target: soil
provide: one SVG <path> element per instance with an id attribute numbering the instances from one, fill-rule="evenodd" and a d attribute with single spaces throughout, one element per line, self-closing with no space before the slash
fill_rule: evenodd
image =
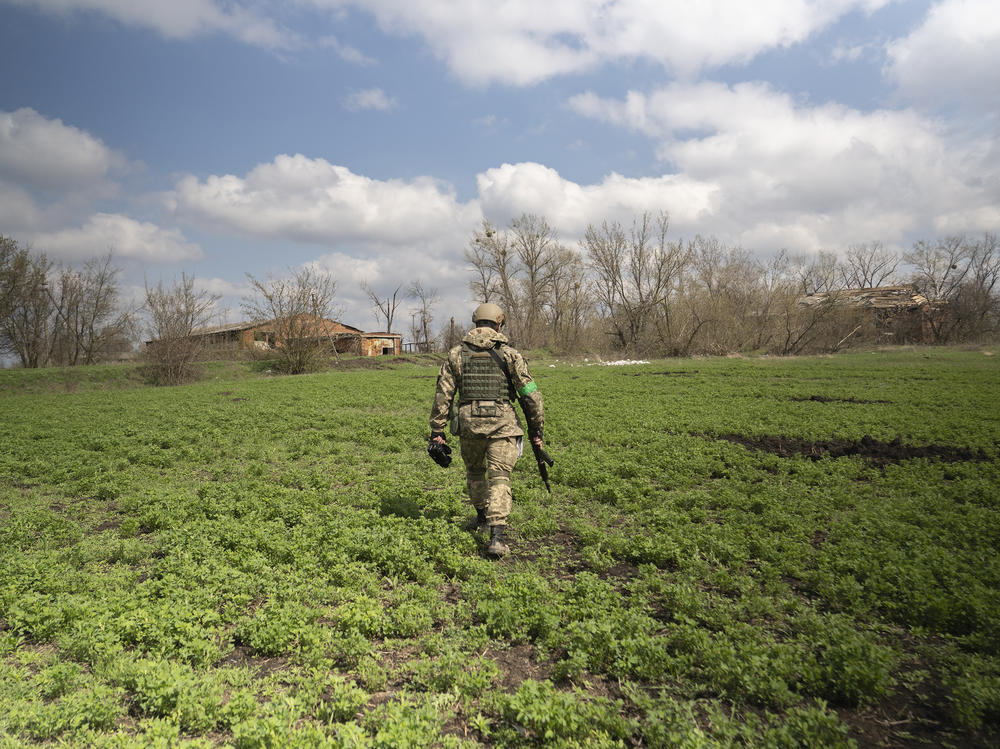
<path id="1" fill-rule="evenodd" d="M 552 665 L 548 663 L 540 663 L 536 660 L 534 647 L 528 644 L 519 644 L 504 650 L 487 650 L 485 655 L 496 663 L 500 669 L 503 688 L 507 691 L 512 692 L 516 690 L 524 680 L 530 679 L 541 681 L 550 677 L 552 673 Z"/>
<path id="2" fill-rule="evenodd" d="M 791 401 L 800 402 L 840 403 L 865 404 L 891 404 L 893 401 L 885 400 L 874 400 L 860 399 L 852 397 L 844 398 L 823 396 L 821 395 L 813 395 L 809 396 L 798 396 L 789 398 Z"/>
<path id="3" fill-rule="evenodd" d="M 886 465 L 916 458 L 926 458 L 945 462 L 990 461 L 994 459 L 982 450 L 944 445 L 930 445 L 916 446 L 903 444 L 899 437 L 889 442 L 878 440 L 866 435 L 857 441 L 842 439 L 814 441 L 791 437 L 767 435 L 761 436 L 752 436 L 729 433 L 717 435 L 717 438 L 738 444 L 752 450 L 767 452 L 783 457 L 805 456 L 812 460 L 819 460 L 825 457 L 838 457 L 858 455 L 877 465 Z"/>
<path id="4" fill-rule="evenodd" d="M 915 689 L 904 686 L 898 687 L 895 692 L 876 705 L 837 709 L 838 714 L 842 721 L 850 727 L 850 735 L 857 743 L 860 749 L 952 746 L 967 749 L 985 749 L 997 746 L 997 735 L 985 730 L 972 731 L 948 728 L 946 713 L 947 691 L 938 679 L 929 679 Z"/>
<path id="5" fill-rule="evenodd" d="M 261 657 L 254 655 L 254 650 L 248 646 L 238 644 L 234 647 L 233 651 L 220 660 L 217 665 L 222 666 L 228 665 L 252 668 L 257 672 L 257 678 L 262 678 L 272 673 L 286 668 L 288 664 L 288 659 L 283 657 Z"/>
<path id="6" fill-rule="evenodd" d="M 576 539 L 573 535 L 565 530 L 561 529 L 555 533 L 547 536 L 522 541 L 513 536 L 510 541 L 512 553 L 507 559 L 513 561 L 512 556 L 519 562 L 525 561 L 552 560 L 557 564 L 556 577 L 563 579 L 570 579 L 575 577 L 576 573 L 587 568 L 577 549 Z"/>
<path id="7" fill-rule="evenodd" d="M 578 542 L 575 536 L 564 528 L 553 534 L 529 540 L 512 543 L 512 555 L 519 561 L 534 561 L 555 558 L 558 562 L 558 568 L 555 572 L 556 577 L 563 580 L 574 578 L 578 572 L 591 569 L 578 551 Z M 594 571 L 600 579 L 618 585 L 639 576 L 639 568 L 629 561 L 621 561 L 605 569 Z"/>

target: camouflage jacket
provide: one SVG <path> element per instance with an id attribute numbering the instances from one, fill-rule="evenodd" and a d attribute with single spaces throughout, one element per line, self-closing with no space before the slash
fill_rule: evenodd
<path id="1" fill-rule="evenodd" d="M 540 429 L 544 422 L 542 397 L 529 372 L 523 357 L 517 350 L 507 345 L 508 340 L 503 334 L 486 327 L 477 327 L 468 332 L 459 345 L 452 348 L 439 371 L 435 396 L 430 418 L 430 430 L 432 434 L 443 434 L 452 414 L 452 404 L 461 381 L 462 369 L 462 350 L 467 344 L 475 350 L 496 349 L 506 363 L 515 392 L 523 406 L 530 431 Z M 460 403 L 457 407 L 458 436 L 463 437 L 481 437 L 494 438 L 520 436 L 524 434 L 517 412 L 509 400 L 496 401 L 495 416 L 477 416 L 477 403 Z"/>

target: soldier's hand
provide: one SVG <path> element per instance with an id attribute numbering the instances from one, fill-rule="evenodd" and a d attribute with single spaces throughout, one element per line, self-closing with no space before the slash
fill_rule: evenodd
<path id="1" fill-rule="evenodd" d="M 543 438 L 543 430 L 541 426 L 529 429 L 529 436 L 531 441 L 535 446 L 540 447 L 542 446 Z"/>
<path id="2" fill-rule="evenodd" d="M 447 446 L 442 436 L 437 435 L 429 440 L 427 451 L 430 456 L 436 463 L 442 467 L 447 468 L 451 462 L 451 448 Z"/>

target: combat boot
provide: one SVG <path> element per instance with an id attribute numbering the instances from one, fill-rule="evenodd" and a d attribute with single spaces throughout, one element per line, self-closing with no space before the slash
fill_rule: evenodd
<path id="1" fill-rule="evenodd" d="M 487 555 L 494 558 L 500 558 L 504 556 L 508 553 L 509 547 L 503 542 L 505 530 L 505 525 L 490 525 L 491 538 L 486 550 Z"/>
<path id="2" fill-rule="evenodd" d="M 485 533 L 488 531 L 489 527 L 485 509 L 481 508 L 476 508 L 477 513 L 475 518 L 469 520 L 464 527 L 466 530 L 470 530 L 479 533 Z"/>
<path id="3" fill-rule="evenodd" d="M 477 508 L 477 513 L 475 529 L 477 533 L 486 533 L 489 528 L 489 524 L 486 515 L 486 510 L 483 508 Z"/>

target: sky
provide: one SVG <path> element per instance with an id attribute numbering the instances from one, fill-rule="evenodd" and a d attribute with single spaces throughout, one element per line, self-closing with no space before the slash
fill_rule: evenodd
<path id="1" fill-rule="evenodd" d="M 0 232 L 69 265 L 112 251 L 125 295 L 139 297 L 144 284 L 195 276 L 198 287 L 219 295 L 219 321 L 239 321 L 249 278 L 281 277 L 309 263 L 334 274 L 341 320 L 370 331 L 380 327 L 361 284 L 384 296 L 415 281 L 438 293 L 435 321 L 465 324 L 473 306 L 464 251 L 484 218 L 501 227 L 525 213 L 545 217 L 562 243 L 578 250 L 587 226 L 668 211 L 672 241 L 710 235 L 765 259 L 782 250 L 796 256 L 873 241 L 903 252 L 917 240 L 1000 230 L 1000 2 L 993 0 L 287 0 L 0 0 Z M 412 305 L 402 303 L 393 329 L 408 330 Z"/>

